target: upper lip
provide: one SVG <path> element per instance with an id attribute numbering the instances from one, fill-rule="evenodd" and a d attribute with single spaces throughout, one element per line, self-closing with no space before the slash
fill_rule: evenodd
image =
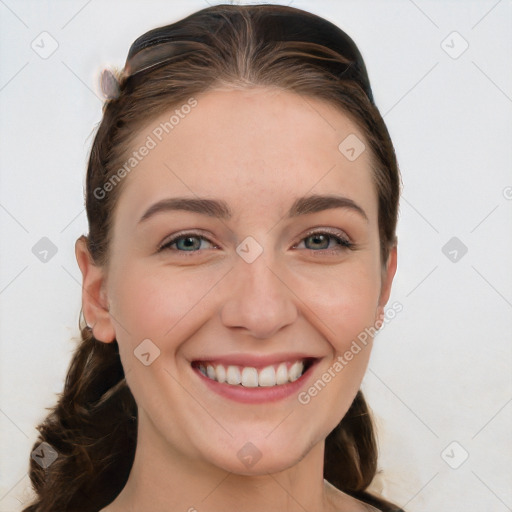
<path id="1" fill-rule="evenodd" d="M 287 353 L 263 355 L 261 354 L 242 354 L 232 354 L 198 358 L 192 361 L 197 364 L 206 363 L 239 366 L 261 368 L 272 365 L 279 364 L 283 362 L 292 362 L 304 360 L 311 360 L 318 359 L 318 356 L 312 356 L 311 354 L 297 353 Z"/>

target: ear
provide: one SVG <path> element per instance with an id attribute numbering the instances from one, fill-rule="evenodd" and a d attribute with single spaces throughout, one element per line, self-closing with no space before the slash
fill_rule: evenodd
<path id="1" fill-rule="evenodd" d="M 105 290 L 106 276 L 103 268 L 95 265 L 87 247 L 87 240 L 85 236 L 81 236 L 75 243 L 75 253 L 78 265 L 82 274 L 82 308 L 84 316 L 88 326 L 92 327 L 94 338 L 105 343 L 109 343 L 115 340 L 115 330 L 109 312 L 108 298 Z"/>
<path id="2" fill-rule="evenodd" d="M 388 301 L 390 296 L 393 279 L 395 275 L 397 266 L 397 241 L 395 238 L 395 242 L 389 253 L 387 262 L 381 273 L 381 290 L 378 303 L 376 321 L 376 323 L 378 318 L 380 321 L 384 321 L 384 308 Z"/>

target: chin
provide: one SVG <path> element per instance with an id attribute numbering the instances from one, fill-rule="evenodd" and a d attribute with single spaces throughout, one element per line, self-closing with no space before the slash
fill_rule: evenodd
<path id="1" fill-rule="evenodd" d="M 311 453 L 313 443 L 305 441 L 299 441 L 296 436 L 288 435 L 285 442 L 282 438 L 269 439 L 262 439 L 251 441 L 233 441 L 219 451 L 216 443 L 216 453 L 210 453 L 208 458 L 212 464 L 230 473 L 246 476 L 263 476 L 284 471 L 296 465 Z"/>
<path id="2" fill-rule="evenodd" d="M 215 464 L 224 470 L 236 475 L 245 476 L 265 476 L 282 472 L 294 466 L 304 458 L 304 455 L 276 454 L 267 455 L 253 463 L 243 463 L 237 458 L 226 461 L 222 460 Z"/>

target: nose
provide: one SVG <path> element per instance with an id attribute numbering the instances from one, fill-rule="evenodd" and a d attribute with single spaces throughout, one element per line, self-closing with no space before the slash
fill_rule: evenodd
<path id="1" fill-rule="evenodd" d="M 235 263 L 235 268 L 231 271 L 228 296 L 222 306 L 221 313 L 221 320 L 226 327 L 242 329 L 246 331 L 248 335 L 260 339 L 272 337 L 281 329 L 295 321 L 298 315 L 297 307 L 294 302 L 294 294 L 273 264 L 271 269 L 262 255 L 250 264 L 240 259 Z"/>

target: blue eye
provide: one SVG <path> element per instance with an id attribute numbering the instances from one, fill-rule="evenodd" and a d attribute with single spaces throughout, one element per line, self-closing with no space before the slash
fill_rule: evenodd
<path id="1" fill-rule="evenodd" d="M 353 244 L 344 238 L 328 233 L 319 231 L 317 232 L 311 233 L 302 240 L 307 241 L 311 241 L 314 247 L 306 247 L 307 249 L 312 250 L 320 250 L 330 252 L 334 252 L 342 250 L 345 248 L 352 248 Z M 329 246 L 331 241 L 335 241 L 338 247 L 332 251 Z"/>
<path id="2" fill-rule="evenodd" d="M 165 250 L 177 250 L 172 248 L 175 244 L 177 249 L 180 252 L 196 252 L 200 249 L 201 241 L 209 242 L 205 237 L 192 233 L 187 233 L 174 238 L 169 241 L 159 248 L 159 252 Z"/>

